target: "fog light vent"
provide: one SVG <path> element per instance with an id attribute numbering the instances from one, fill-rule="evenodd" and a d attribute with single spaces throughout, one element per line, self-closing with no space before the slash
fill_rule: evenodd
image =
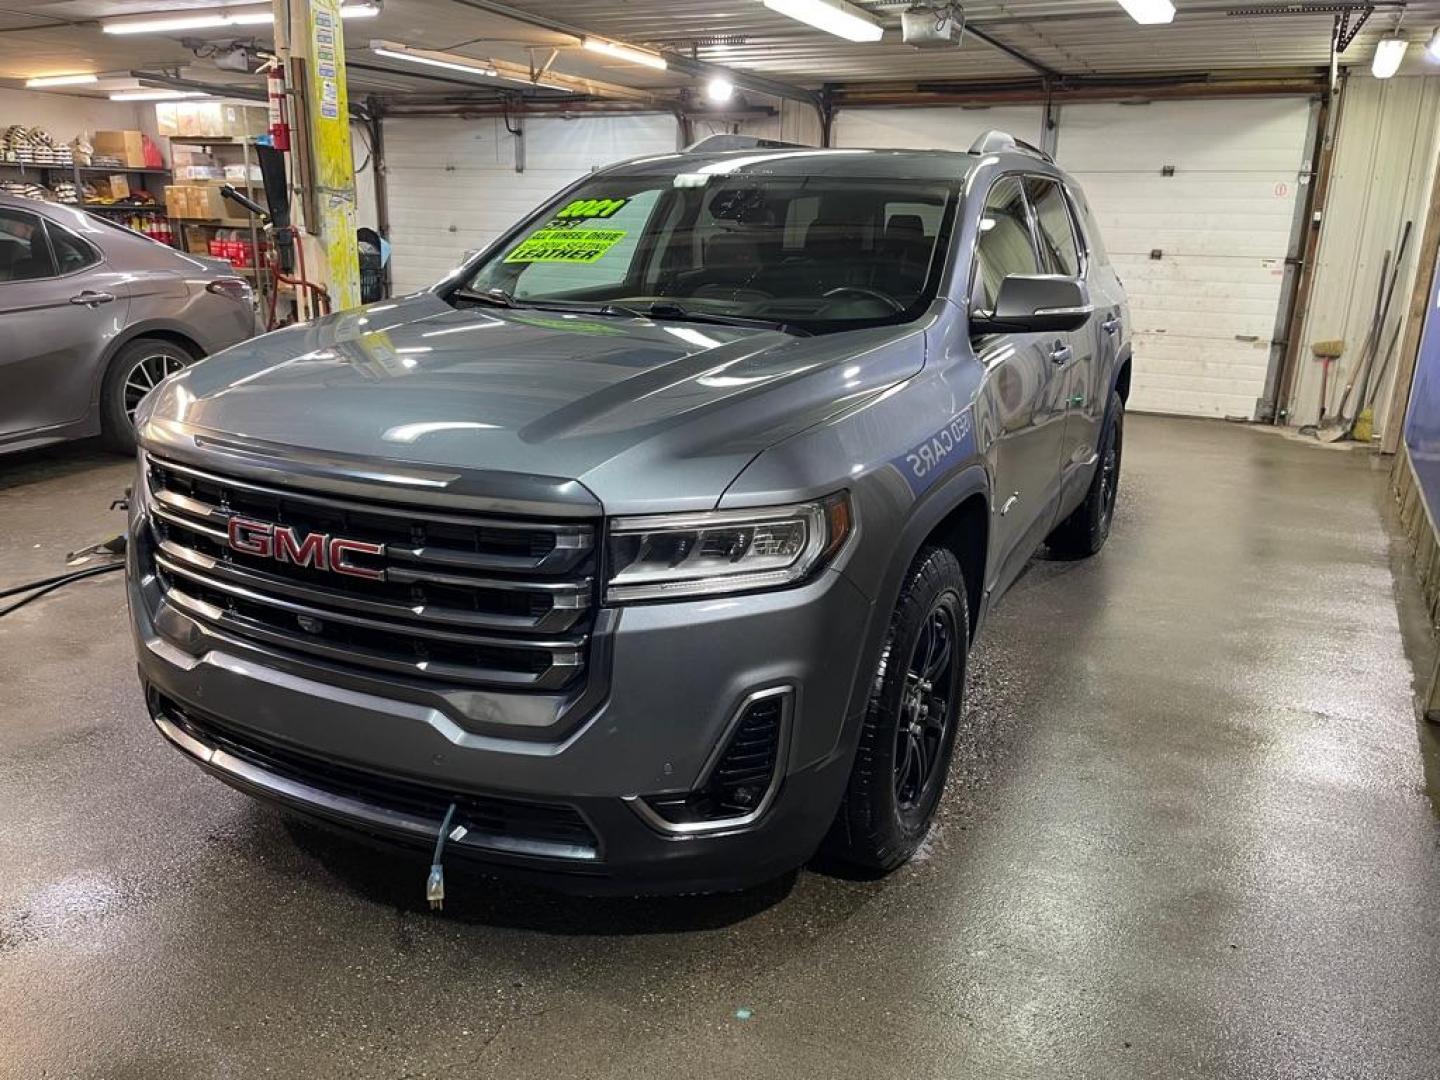
<path id="1" fill-rule="evenodd" d="M 644 802 L 661 821 L 656 823 L 684 828 L 722 827 L 749 823 L 767 806 L 778 784 L 783 746 L 791 699 L 789 688 L 778 688 L 753 694 L 739 710 L 738 718 L 720 754 L 706 774 L 701 787 L 687 795 L 646 798 Z"/>

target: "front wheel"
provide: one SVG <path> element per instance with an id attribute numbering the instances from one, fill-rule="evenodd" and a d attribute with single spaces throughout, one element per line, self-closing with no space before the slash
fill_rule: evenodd
<path id="1" fill-rule="evenodd" d="M 964 574 L 954 554 L 946 548 L 924 547 L 913 562 L 892 615 L 878 669 L 875 673 L 854 767 L 841 807 L 825 844 L 826 851 L 841 861 L 872 871 L 887 872 L 907 862 L 926 835 L 943 792 L 963 702 L 969 627 Z"/>
<path id="2" fill-rule="evenodd" d="M 1100 440 L 1096 470 L 1085 499 L 1046 539 L 1051 551 L 1064 557 L 1081 558 L 1096 554 L 1107 540 L 1111 528 L 1118 492 L 1123 444 L 1124 403 L 1119 394 L 1113 391 Z"/>
<path id="3" fill-rule="evenodd" d="M 135 446 L 134 416 L 137 407 L 145 395 L 167 376 L 194 362 L 196 357 L 184 347 L 171 341 L 155 338 L 141 337 L 125 344 L 112 359 L 105 377 L 100 405 L 103 439 L 109 448 L 120 453 L 133 453 Z"/>

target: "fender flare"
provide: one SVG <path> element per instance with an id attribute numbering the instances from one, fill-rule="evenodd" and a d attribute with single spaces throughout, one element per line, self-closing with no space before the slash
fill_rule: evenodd
<path id="1" fill-rule="evenodd" d="M 871 681 L 878 664 L 891 617 L 907 572 L 924 542 L 941 522 L 964 501 L 978 494 L 984 498 L 987 508 L 991 505 L 992 488 L 989 471 L 981 458 L 973 458 L 955 469 L 917 501 L 893 545 L 893 555 L 874 598 L 849 700 L 850 704 L 842 729 L 838 749 L 848 760 L 853 757 Z M 980 617 L 976 621 L 976 632 L 983 621 L 985 586 L 982 573 Z M 987 534 L 987 566 L 989 558 L 989 538 Z"/>

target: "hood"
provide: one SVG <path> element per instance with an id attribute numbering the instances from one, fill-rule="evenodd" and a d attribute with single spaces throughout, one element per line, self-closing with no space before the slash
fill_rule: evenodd
<path id="1" fill-rule="evenodd" d="M 740 470 L 762 449 L 912 375 L 923 364 L 923 322 L 804 338 L 769 330 L 519 309 L 454 308 L 429 293 L 346 312 L 256 338 L 183 371 L 147 398 L 138 421 L 168 428 L 344 456 L 578 480 L 612 513 L 710 509 Z"/>

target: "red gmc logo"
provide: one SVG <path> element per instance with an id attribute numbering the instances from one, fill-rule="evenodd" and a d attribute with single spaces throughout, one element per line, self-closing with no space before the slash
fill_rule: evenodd
<path id="1" fill-rule="evenodd" d="M 239 516 L 232 516 L 228 519 L 227 536 L 229 547 L 237 552 L 306 567 L 369 579 L 384 579 L 384 570 L 357 565 L 350 560 L 352 555 L 384 555 L 384 545 L 316 533 L 301 534 L 293 528 Z"/>

